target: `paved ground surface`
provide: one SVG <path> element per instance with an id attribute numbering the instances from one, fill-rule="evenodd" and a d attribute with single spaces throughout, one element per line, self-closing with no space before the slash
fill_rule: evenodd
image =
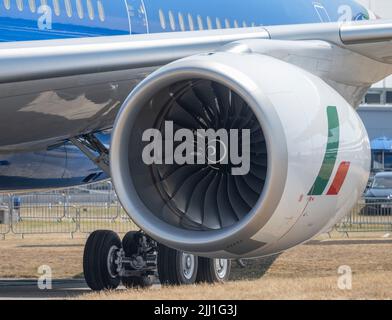
<path id="1" fill-rule="evenodd" d="M 83 279 L 70 279 L 52 280 L 52 290 L 40 290 L 38 286 L 38 281 L 34 279 L 0 279 L 0 300 L 29 299 L 61 299 L 75 297 L 90 291 Z"/>

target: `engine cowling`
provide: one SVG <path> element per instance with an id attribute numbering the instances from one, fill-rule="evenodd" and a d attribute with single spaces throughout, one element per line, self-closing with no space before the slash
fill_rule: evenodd
<path id="1" fill-rule="evenodd" d="M 174 248 L 205 256 L 222 258 L 255 257 L 277 253 L 307 240 L 331 226 L 350 210 L 361 195 L 367 183 L 370 165 L 370 150 L 368 137 L 362 122 L 353 108 L 332 88 L 321 79 L 295 66 L 267 56 L 248 53 L 218 52 L 189 57 L 162 67 L 138 85 L 125 102 L 117 118 L 112 136 L 111 157 L 112 179 L 122 205 L 136 224 L 156 240 Z M 184 149 L 176 150 L 182 140 L 167 145 L 181 129 L 190 129 L 196 142 L 199 130 L 238 129 L 239 135 L 249 132 L 249 170 L 237 175 L 232 173 L 238 163 L 209 160 L 208 155 L 225 152 L 215 148 L 212 153 L 207 142 L 205 152 L 200 152 L 206 161 L 179 163 L 170 158 L 170 151 L 181 155 Z M 154 153 L 155 158 L 166 161 L 146 162 L 146 147 L 155 139 L 162 142 L 160 158 Z M 237 143 L 243 154 L 246 149 L 242 141 Z M 168 131 L 168 123 L 172 124 L 174 135 Z M 145 140 L 147 131 L 150 135 L 151 141 Z M 200 157 L 197 143 L 195 156 Z"/>

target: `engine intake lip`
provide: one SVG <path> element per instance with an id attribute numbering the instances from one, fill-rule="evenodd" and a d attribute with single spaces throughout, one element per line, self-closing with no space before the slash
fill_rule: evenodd
<path id="1" fill-rule="evenodd" d="M 245 239 L 251 238 L 270 220 L 282 196 L 287 175 L 287 150 L 283 128 L 274 107 L 253 79 L 245 73 L 224 63 L 217 63 L 208 56 L 197 56 L 177 61 L 162 68 L 148 77 L 134 89 L 124 103 L 116 120 L 112 138 L 111 153 L 111 167 L 113 182 L 123 207 L 137 225 L 156 240 L 174 248 L 186 251 L 205 253 L 222 250 Z M 237 93 L 250 107 L 262 127 L 268 151 L 268 169 L 264 188 L 256 204 L 250 212 L 237 223 L 229 227 L 217 230 L 205 231 L 192 231 L 173 226 L 159 219 L 154 213 L 149 210 L 139 196 L 132 179 L 128 160 L 129 142 L 131 133 L 138 115 L 155 94 L 159 93 L 163 89 L 180 81 L 185 81 L 191 79 L 204 79 L 222 84 Z"/>

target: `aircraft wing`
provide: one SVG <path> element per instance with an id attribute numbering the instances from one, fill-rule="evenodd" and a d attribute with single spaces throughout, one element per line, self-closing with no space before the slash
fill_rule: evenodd
<path id="1" fill-rule="evenodd" d="M 348 22 L 310 24 L 217 30 L 139 35 L 57 40 L 5 43 L 0 43 L 0 83 L 5 83 L 100 72 L 160 66 L 181 58 L 200 53 L 213 51 L 226 44 L 240 40 L 255 39 L 300 40 L 323 40 L 351 50 L 381 62 L 392 63 L 392 20 L 374 20 L 363 22 Z"/>
<path id="2" fill-rule="evenodd" d="M 358 53 L 378 61 L 385 63 L 392 63 L 392 20 L 372 20 L 370 21 L 365 21 L 337 23 L 317 24 L 286 26 L 274 26 L 267 28 L 271 39 L 292 40 L 323 40 Z"/>

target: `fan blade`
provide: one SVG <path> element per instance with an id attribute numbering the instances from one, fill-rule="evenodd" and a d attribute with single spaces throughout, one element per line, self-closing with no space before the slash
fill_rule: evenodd
<path id="1" fill-rule="evenodd" d="M 212 123 L 210 118 L 208 116 L 199 100 L 190 92 L 180 98 L 177 102 L 180 106 L 195 118 L 198 122 L 202 124 L 203 128 L 207 128 L 211 127 Z"/>
<path id="2" fill-rule="evenodd" d="M 171 121 L 175 124 L 183 128 L 192 129 L 196 130 L 196 129 L 200 128 L 200 122 L 197 120 L 184 109 L 179 105 L 176 102 L 175 105 L 171 110 L 167 116 L 166 121 Z"/>
<path id="3" fill-rule="evenodd" d="M 220 220 L 222 223 L 222 227 L 226 227 L 229 226 L 238 221 L 238 218 L 234 211 L 233 207 L 231 206 L 228 194 L 227 179 L 227 175 L 222 175 L 218 189 L 217 197 L 218 211 L 219 212 Z"/>
<path id="4" fill-rule="evenodd" d="M 175 164 L 171 165 L 162 164 L 158 165 L 155 165 L 155 167 L 160 176 L 160 180 L 164 180 L 165 179 L 176 171 L 182 167 L 182 165 Z"/>
<path id="5" fill-rule="evenodd" d="M 244 180 L 239 177 L 241 176 L 234 176 L 234 180 L 237 188 L 241 197 L 244 199 L 248 206 L 252 208 L 256 204 L 259 197 L 259 194 L 254 192 L 244 181 Z"/>
<path id="6" fill-rule="evenodd" d="M 250 159 L 251 163 L 260 166 L 267 167 L 268 161 L 267 155 L 265 154 L 258 154 L 256 155 L 252 155 Z"/>
<path id="7" fill-rule="evenodd" d="M 253 144 L 265 142 L 265 138 L 263 133 L 261 132 L 263 131 L 258 131 L 258 132 L 251 134 L 251 143 Z"/>
<path id="8" fill-rule="evenodd" d="M 219 213 L 218 215 L 219 210 L 217 202 L 217 193 L 219 185 L 220 179 L 220 175 L 218 172 L 214 172 L 215 175 L 209 186 L 206 191 L 206 195 L 204 201 L 204 206 L 203 225 L 211 229 L 219 229 L 222 224 L 220 220 Z"/>
<path id="9" fill-rule="evenodd" d="M 182 102 L 178 101 L 178 105 L 194 119 L 198 124 L 199 128 L 207 129 L 209 127 L 209 123 L 201 116 L 196 113 L 197 112 L 192 112 L 189 108 L 189 106 L 186 106 L 186 104 Z"/>
<path id="10" fill-rule="evenodd" d="M 214 176 L 214 172 L 210 171 L 198 184 L 194 189 L 191 195 L 190 200 L 188 207 L 186 211 L 186 216 L 195 222 L 202 224 L 203 220 L 204 210 L 204 201 L 207 189 Z"/>
<path id="11" fill-rule="evenodd" d="M 198 171 L 203 170 L 203 166 L 196 166 L 198 165 L 191 166 L 187 165 L 189 166 L 183 166 L 181 167 L 163 180 L 162 179 L 161 183 L 170 198 L 174 197 L 173 196 L 181 186 L 184 182 L 186 178 L 192 175 Z"/>
<path id="12" fill-rule="evenodd" d="M 267 150 L 266 145 L 265 143 L 260 143 L 256 144 L 251 144 L 250 147 L 250 151 L 251 153 L 257 155 L 255 156 L 265 155 L 267 154 Z"/>
<path id="13" fill-rule="evenodd" d="M 217 126 L 218 122 L 217 110 L 216 99 L 212 92 L 209 91 L 211 90 L 209 86 L 203 83 L 203 84 L 193 87 L 193 91 L 196 96 L 200 101 L 211 119 L 214 126 Z"/>
<path id="14" fill-rule="evenodd" d="M 264 185 L 264 181 L 261 180 L 254 176 L 255 175 L 247 174 L 249 175 L 241 176 L 240 176 L 243 180 L 255 193 L 259 194 L 262 192 Z"/>
<path id="15" fill-rule="evenodd" d="M 229 175 L 227 177 L 228 179 L 227 184 L 229 200 L 231 205 L 234 209 L 234 211 L 238 219 L 239 220 L 248 213 L 251 209 L 247 204 L 240 196 L 234 180 L 233 176 Z"/>
<path id="16" fill-rule="evenodd" d="M 255 164 L 252 164 L 250 170 L 250 174 L 254 175 L 256 177 L 261 180 L 265 181 L 266 177 L 267 171 L 264 166 L 260 166 Z"/>
<path id="17" fill-rule="evenodd" d="M 246 114 L 241 117 L 241 121 L 239 122 L 238 127 L 240 129 L 249 129 L 248 126 L 248 125 L 253 118 L 254 120 L 254 115 L 252 111 L 250 110 L 244 109 L 247 110 Z"/>
<path id="18" fill-rule="evenodd" d="M 195 188 L 200 182 L 210 171 L 205 167 L 199 171 L 197 171 L 185 179 L 185 180 L 179 188 L 175 193 L 172 200 L 176 205 L 179 210 L 185 213 L 187 210 L 190 199 L 190 196 Z"/>
<path id="19" fill-rule="evenodd" d="M 228 88 L 218 84 L 214 82 L 212 82 L 211 86 L 217 98 L 220 112 L 220 123 L 221 127 L 225 127 L 226 123 L 228 119 L 229 115 L 230 100 L 229 99 L 230 91 Z"/>

